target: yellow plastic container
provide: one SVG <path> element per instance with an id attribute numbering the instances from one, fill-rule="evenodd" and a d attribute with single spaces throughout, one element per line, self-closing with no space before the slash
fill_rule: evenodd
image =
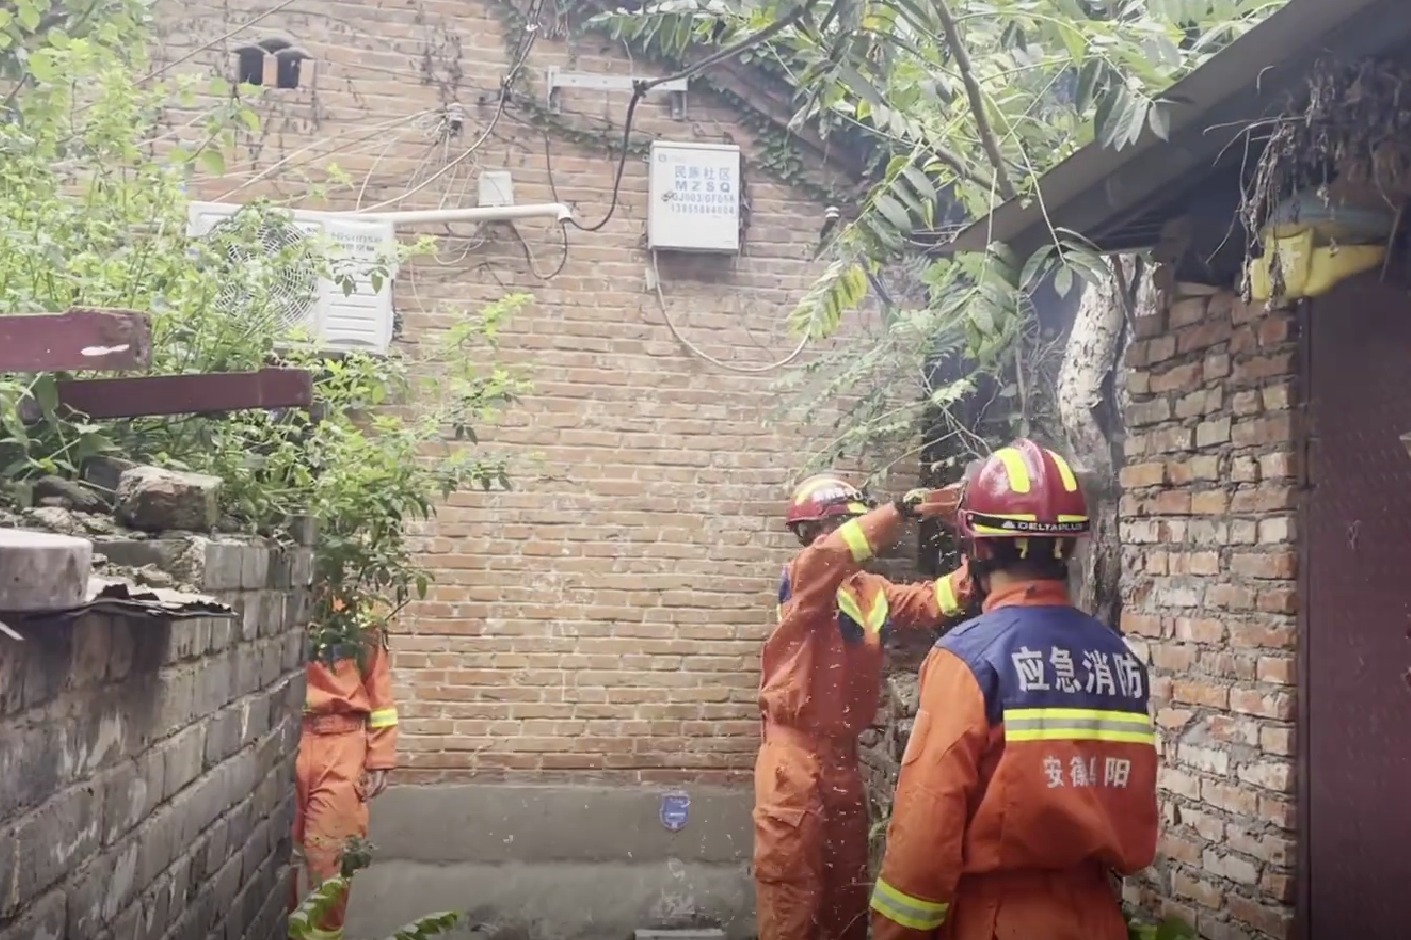
<path id="1" fill-rule="evenodd" d="M 1314 247 L 1315 231 L 1311 228 L 1305 228 L 1297 233 L 1277 236 L 1271 234 L 1266 236 L 1263 256 L 1250 261 L 1249 274 L 1251 293 L 1255 299 L 1270 300 L 1273 291 L 1272 264 L 1274 256 L 1279 258 L 1284 289 L 1283 299 L 1294 299 L 1324 295 L 1339 283 L 1353 276 L 1375 268 L 1383 263 L 1387 248 L 1381 245 L 1351 245 Z"/>

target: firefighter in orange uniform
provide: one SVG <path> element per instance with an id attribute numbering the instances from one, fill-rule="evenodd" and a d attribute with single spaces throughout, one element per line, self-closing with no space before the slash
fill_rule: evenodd
<path id="1" fill-rule="evenodd" d="M 366 632 L 361 643 L 327 651 L 306 665 L 307 693 L 302 733 L 296 764 L 296 804 L 293 841 L 301 851 L 310 887 L 340 873 L 340 858 L 348 839 L 368 836 L 369 802 L 385 788 L 388 772 L 395 768 L 398 715 L 393 701 L 386 633 L 379 630 Z M 313 940 L 342 940 L 347 896 L 317 924 Z"/>
<path id="2" fill-rule="evenodd" d="M 977 583 L 984 613 L 942 636 L 922 667 L 918 715 L 903 760 L 881 873 L 871 896 L 873 940 L 1040 938 L 1044 940 L 1125 940 L 1128 932 L 1108 874 L 1132 875 L 1153 862 L 1158 834 L 1155 737 L 1145 669 L 1114 630 L 1073 607 L 1066 590 L 1067 562 L 1078 538 L 1090 529 L 1086 504 L 1072 469 L 1062 457 L 1024 439 L 993 454 L 963 491 L 956 519 L 971 575 Z"/>
<path id="3" fill-rule="evenodd" d="M 834 474 L 824 474 L 807 479 L 795 491 L 785 520 L 805 547 L 785 569 L 779 590 L 779 622 L 763 648 L 760 697 L 763 738 L 756 765 L 754 870 L 759 940 L 865 940 L 867 934 L 868 812 L 856 751 L 857 734 L 872 723 L 880 697 L 884 631 L 892 627 L 929 628 L 962 613 L 969 579 L 961 572 L 928 584 L 900 586 L 860 570 L 875 552 L 895 539 L 904 518 L 952 511 L 959 491 L 914 491 L 896 502 L 871 510 L 863 494 Z"/>

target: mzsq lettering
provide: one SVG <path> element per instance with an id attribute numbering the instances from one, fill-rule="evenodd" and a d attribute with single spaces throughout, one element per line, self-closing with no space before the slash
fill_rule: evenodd
<path id="1" fill-rule="evenodd" d="M 1082 650 L 1076 661 L 1073 650 L 1055 646 L 1044 649 L 1021 647 L 1010 655 L 1019 693 L 1051 693 L 1046 698 L 1074 696 L 1073 706 L 1015 712 L 1007 724 L 1022 725 L 1023 730 L 1010 733 L 1011 740 L 1065 739 L 1091 741 L 1142 741 L 1152 736 L 1143 672 L 1133 653 L 1115 654 L 1099 650 Z M 1131 771 L 1131 760 L 1120 757 L 1075 756 L 1066 761 L 1052 755 L 1043 758 L 1043 770 L 1048 788 L 1127 787 Z M 1121 711 L 1095 710 L 1089 706 L 1095 698 L 1110 701 L 1118 697 L 1129 700 L 1130 707 Z M 1030 731 L 1035 722 L 1048 731 Z M 1036 712 L 1044 713 L 1040 718 L 1029 717 Z"/>

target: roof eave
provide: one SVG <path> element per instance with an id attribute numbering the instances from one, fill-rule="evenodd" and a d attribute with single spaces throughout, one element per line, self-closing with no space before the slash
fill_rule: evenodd
<path id="1" fill-rule="evenodd" d="M 1169 96 L 1180 101 L 1166 141 L 1147 129 L 1135 144 L 1119 151 L 1090 143 L 1050 171 L 1038 182 L 1043 205 L 1035 197 L 1021 197 L 1006 202 L 933 252 L 943 255 L 982 250 L 993 242 L 1004 242 L 1023 258 L 1051 240 L 1051 227 L 1073 231 L 1093 240 L 1096 228 L 1112 229 L 1112 222 L 1138 214 L 1148 202 L 1183 179 L 1193 180 L 1210 171 L 1221 154 L 1302 80 L 1317 59 L 1330 52 L 1354 58 L 1381 51 L 1411 36 L 1411 17 L 1390 12 L 1400 0 L 1290 0 L 1286 6 L 1169 89 Z M 1099 250 L 1115 251 L 1150 247 L 1155 236 L 1134 240 L 1114 231 L 1110 245 L 1094 238 Z M 1159 150 L 1158 159 L 1141 159 Z"/>

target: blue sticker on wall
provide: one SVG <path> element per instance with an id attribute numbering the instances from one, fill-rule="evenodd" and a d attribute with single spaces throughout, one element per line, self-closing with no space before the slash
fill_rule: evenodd
<path id="1" fill-rule="evenodd" d="M 688 794 L 681 792 L 664 793 L 661 798 L 659 817 L 662 824 L 668 831 L 677 832 L 685 827 L 689 818 L 690 799 Z"/>

